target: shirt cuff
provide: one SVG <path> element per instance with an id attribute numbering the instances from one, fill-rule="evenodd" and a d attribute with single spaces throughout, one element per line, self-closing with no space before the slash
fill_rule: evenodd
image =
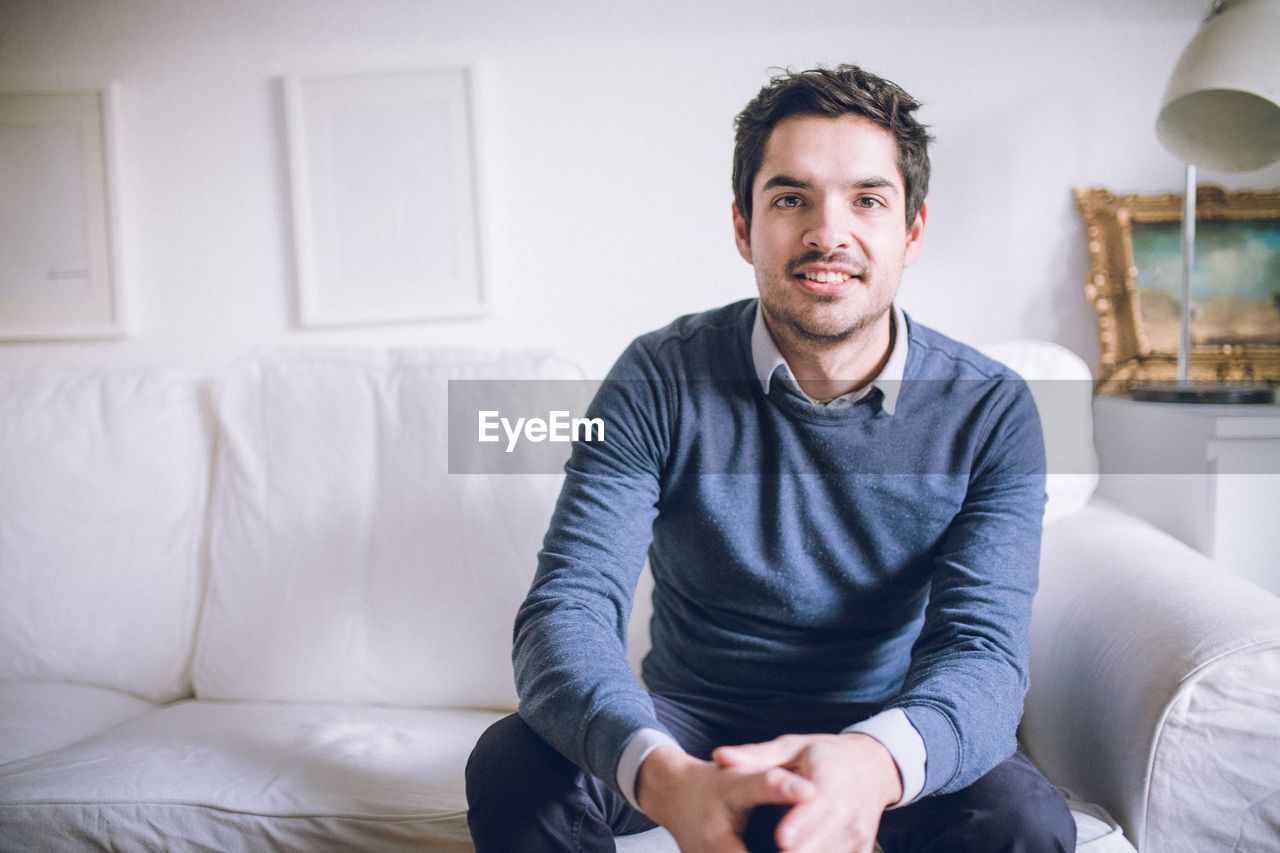
<path id="1" fill-rule="evenodd" d="M 846 728 L 842 732 L 853 732 L 865 734 L 874 738 L 884 746 L 894 760 L 902 779 L 903 794 L 900 800 L 888 807 L 895 808 L 909 803 L 918 797 L 924 786 L 927 753 L 923 739 L 902 709 L 892 708 Z"/>
<path id="2" fill-rule="evenodd" d="M 635 795 L 635 788 L 640 766 L 652 751 L 662 746 L 673 746 L 683 751 L 682 747 L 669 735 L 656 729 L 642 727 L 626 744 L 619 760 L 616 773 L 616 780 L 619 789 L 629 804 L 639 812 L 640 808 Z"/>

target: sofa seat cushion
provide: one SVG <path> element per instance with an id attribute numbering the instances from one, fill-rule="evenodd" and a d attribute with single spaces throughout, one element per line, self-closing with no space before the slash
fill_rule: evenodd
<path id="1" fill-rule="evenodd" d="M 1116 820 L 1100 806 L 1077 801 L 1067 792 L 1068 801 L 1077 830 L 1077 851 L 1091 853 L 1135 853 L 1135 848 L 1126 836 Z"/>
<path id="2" fill-rule="evenodd" d="M 79 849 L 91 838 L 94 849 L 341 850 L 470 850 L 463 778 L 466 759 L 483 730 L 502 716 L 499 712 L 417 709 L 364 706 L 211 702 L 194 700 L 174 704 L 65 749 L 0 767 L 0 849 Z"/>
<path id="3" fill-rule="evenodd" d="M 1076 850 L 1080 853 L 1136 853 L 1135 849 L 1125 837 L 1121 828 L 1101 807 L 1076 801 L 1068 794 L 1068 801 L 1077 829 L 1077 843 Z M 649 831 L 616 839 L 617 853 L 679 853 L 679 848 L 670 834 L 661 827 Z M 875 853 L 881 853 L 881 849 L 877 844 Z"/>
<path id="4" fill-rule="evenodd" d="M 0 683 L 0 765 L 27 758 L 72 744 L 154 709 L 153 705 L 135 696 L 110 689 L 77 684 L 5 681 Z"/>

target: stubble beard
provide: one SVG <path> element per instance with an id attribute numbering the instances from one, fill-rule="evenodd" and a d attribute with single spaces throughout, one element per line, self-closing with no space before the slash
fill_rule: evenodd
<path id="1" fill-rule="evenodd" d="M 820 350 L 835 348 L 857 338 L 883 320 L 892 303 L 873 306 L 871 310 L 861 313 L 842 325 L 830 321 L 821 325 L 781 299 L 773 299 L 770 292 L 777 292 L 773 287 L 784 288 L 790 284 L 781 282 L 779 286 L 760 286 L 760 301 L 767 318 L 779 325 L 798 342 Z M 837 296 L 807 296 L 810 304 L 830 305 L 840 301 Z"/>

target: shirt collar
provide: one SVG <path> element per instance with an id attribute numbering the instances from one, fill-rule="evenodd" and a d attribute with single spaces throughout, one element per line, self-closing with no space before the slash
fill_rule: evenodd
<path id="1" fill-rule="evenodd" d="M 882 370 L 872 381 L 862 388 L 831 401 L 828 407 L 839 403 L 849 405 L 861 399 L 874 388 L 878 388 L 882 395 L 881 407 L 888 414 L 893 415 L 905 370 L 908 346 L 908 339 L 905 318 L 900 308 L 895 304 L 891 309 L 893 346 Z M 781 369 L 781 376 L 791 390 L 798 392 L 812 403 L 813 399 L 803 392 L 775 342 L 765 323 L 757 301 L 751 340 L 751 349 L 755 371 L 765 393 L 768 394 L 773 376 Z"/>

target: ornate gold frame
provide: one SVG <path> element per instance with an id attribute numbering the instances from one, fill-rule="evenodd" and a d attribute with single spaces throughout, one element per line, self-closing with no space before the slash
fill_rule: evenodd
<path id="1" fill-rule="evenodd" d="M 1137 289 L 1137 268 L 1133 258 L 1131 222 L 1181 221 L 1182 195 L 1117 195 L 1103 188 L 1075 187 L 1076 206 L 1085 224 L 1091 264 L 1084 291 L 1097 313 L 1101 353 L 1098 374 L 1098 394 L 1124 395 L 1137 382 L 1176 379 L 1177 353 L 1153 350 L 1144 331 Z M 1280 385 L 1280 345 L 1252 345 L 1193 346 L 1189 361 L 1189 377 L 1194 380 L 1249 381 Z M 1247 220 L 1280 219 L 1280 191 L 1229 193 L 1217 186 L 1202 186 L 1197 188 L 1197 221 L 1212 219 Z"/>

